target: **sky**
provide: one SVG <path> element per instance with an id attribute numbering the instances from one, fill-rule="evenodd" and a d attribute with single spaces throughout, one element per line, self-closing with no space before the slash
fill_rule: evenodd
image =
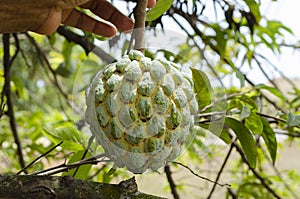
<path id="1" fill-rule="evenodd" d="M 270 19 L 281 21 L 285 25 L 290 28 L 291 28 L 294 34 L 293 36 L 288 34 L 286 36 L 286 43 L 291 43 L 296 41 L 300 41 L 300 23 L 299 25 L 300 13 L 299 7 L 300 5 L 300 1 L 296 0 L 278 0 L 277 2 L 267 3 L 262 5 L 261 12 Z M 277 57 L 274 56 L 273 63 L 287 76 L 291 78 L 300 78 L 300 50 L 293 50 L 284 48 L 281 55 Z M 262 2 L 270 2 L 266 1 L 262 0 Z"/>

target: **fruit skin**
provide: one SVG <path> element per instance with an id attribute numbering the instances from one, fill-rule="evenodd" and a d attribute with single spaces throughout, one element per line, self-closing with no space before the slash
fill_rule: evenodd
<path id="1" fill-rule="evenodd" d="M 118 167 L 122 167 L 126 166 L 128 170 L 134 173 L 144 173 L 147 169 L 156 170 L 166 165 L 166 162 L 172 161 L 179 156 L 181 146 L 192 129 L 194 124 L 194 117 L 198 111 L 192 80 L 180 70 L 180 66 L 172 62 L 145 57 L 140 51 L 132 50 L 129 54 L 124 56 L 116 62 L 108 65 L 96 75 L 86 93 L 87 108 L 86 115 L 86 120 L 90 125 L 91 131 L 96 138 L 98 143 L 104 148 L 106 156 L 112 160 Z"/>

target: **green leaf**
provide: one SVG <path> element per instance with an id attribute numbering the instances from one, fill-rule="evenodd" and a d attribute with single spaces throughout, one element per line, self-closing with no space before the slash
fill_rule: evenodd
<path id="1" fill-rule="evenodd" d="M 56 41 L 56 32 L 53 33 L 48 35 L 47 34 L 47 38 L 48 40 L 50 45 L 53 46 L 54 46 L 54 45 Z"/>
<path id="2" fill-rule="evenodd" d="M 258 108 L 256 102 L 250 97 L 246 95 L 240 95 L 242 96 L 237 96 L 237 99 L 243 102 L 248 105 L 251 109 L 252 110 L 258 110 Z"/>
<path id="3" fill-rule="evenodd" d="M 54 143 L 57 144 L 62 141 L 63 141 L 63 144 L 60 146 L 64 149 L 70 150 L 75 152 L 84 149 L 83 144 L 82 146 L 81 141 L 82 141 L 78 133 L 78 130 L 71 126 L 66 125 L 62 125 L 53 129 L 47 128 L 43 128 L 43 134 Z"/>
<path id="4" fill-rule="evenodd" d="M 197 69 L 193 68 L 191 68 L 193 81 L 194 83 L 194 90 L 196 94 L 196 99 L 198 103 L 198 107 L 200 111 L 201 110 L 208 105 L 211 104 L 211 93 L 212 89 L 208 78 L 206 74 L 203 72 Z"/>
<path id="5" fill-rule="evenodd" d="M 219 134 L 219 138 L 223 140 L 226 144 L 230 144 L 232 141 L 232 140 L 229 133 L 227 129 L 223 128 L 220 135 Z"/>
<path id="6" fill-rule="evenodd" d="M 110 169 L 107 173 L 108 176 L 110 176 L 116 173 L 117 169 L 117 167 L 115 165 L 111 168 Z"/>
<path id="7" fill-rule="evenodd" d="M 257 135 L 261 135 L 263 131 L 263 122 L 261 121 L 261 117 L 259 116 L 255 113 L 251 112 L 250 116 L 246 118 L 245 119 L 245 126 L 249 129 L 255 134 Z"/>
<path id="8" fill-rule="evenodd" d="M 211 27 L 215 32 L 215 36 L 212 37 L 213 39 L 216 43 L 217 44 L 213 46 L 218 49 L 218 53 L 219 53 L 221 57 L 225 57 L 224 56 L 226 52 L 226 47 L 228 39 L 228 36 L 224 30 L 220 26 L 220 24 L 212 24 Z M 213 45 L 214 42 L 212 41 L 210 41 L 210 45 Z"/>
<path id="9" fill-rule="evenodd" d="M 283 35 L 282 34 L 281 32 L 280 34 L 280 29 L 282 29 L 286 31 L 291 34 L 293 34 L 293 31 L 289 28 L 281 23 L 280 21 L 272 20 L 268 20 L 267 24 L 267 28 L 275 32 L 276 33 Z"/>
<path id="10" fill-rule="evenodd" d="M 245 78 L 243 73 L 237 68 L 236 67 L 231 60 L 227 58 L 223 58 L 225 62 L 229 65 L 236 74 L 236 77 L 239 79 L 241 87 L 244 87 L 245 83 Z"/>
<path id="11" fill-rule="evenodd" d="M 146 17 L 146 21 L 152 21 L 156 19 L 165 13 L 171 6 L 173 2 L 173 0 L 159 0 L 161 1 L 157 1 L 157 2 L 153 8 L 148 12 L 147 11 Z"/>
<path id="12" fill-rule="evenodd" d="M 69 40 L 64 40 L 62 47 L 62 54 L 64 58 L 64 60 L 66 63 L 67 66 L 70 63 L 72 55 L 72 51 L 75 44 L 72 42 L 67 41 Z"/>
<path id="13" fill-rule="evenodd" d="M 261 14 L 259 9 L 260 5 L 258 4 L 257 3 L 255 0 L 244 0 L 245 2 L 248 6 L 251 12 L 254 16 L 256 20 L 256 21 L 258 24 L 261 18 Z"/>
<path id="14" fill-rule="evenodd" d="M 245 105 L 244 107 L 243 105 L 242 111 L 240 115 L 240 118 L 243 119 L 244 119 L 250 116 L 251 112 L 251 110 L 249 106 Z"/>
<path id="15" fill-rule="evenodd" d="M 70 62 L 66 63 L 68 62 L 62 62 L 60 63 L 55 71 L 55 73 L 63 77 L 67 78 L 71 76 L 75 69 L 75 67 L 72 62 L 71 60 Z"/>
<path id="16" fill-rule="evenodd" d="M 86 180 L 89 176 L 89 172 L 92 166 L 91 164 L 87 164 L 80 166 L 77 171 L 75 177 L 78 179 Z M 83 159 L 82 158 L 85 152 L 85 150 L 80 150 L 72 156 L 68 162 L 68 164 L 74 163 L 79 161 Z M 68 172 L 63 172 L 62 175 L 65 176 L 73 176 L 73 175 L 76 170 L 76 168 L 72 169 L 67 171 Z M 92 156 L 88 153 L 85 158 L 91 157 Z"/>
<path id="17" fill-rule="evenodd" d="M 296 126 L 300 125 L 300 115 L 294 115 L 293 112 L 289 112 L 287 120 L 287 124 L 289 127 Z"/>
<path id="18" fill-rule="evenodd" d="M 243 104 L 241 100 L 239 99 L 233 99 L 232 101 L 231 99 L 227 107 L 227 112 L 233 109 L 238 109 L 240 112 L 243 108 Z"/>
<path id="19" fill-rule="evenodd" d="M 24 92 L 24 88 L 22 80 L 18 77 L 14 75 L 13 76 L 12 74 L 11 79 L 13 82 L 15 86 L 16 92 L 17 90 L 18 97 L 23 98 Z"/>
<path id="20" fill-rule="evenodd" d="M 231 138 L 229 133 L 227 129 L 225 128 L 224 128 L 220 131 L 222 132 L 214 131 L 210 131 L 211 133 L 218 137 L 227 144 L 230 144 L 232 142 L 232 138 Z M 216 133 L 217 132 L 219 133 Z"/>
<path id="21" fill-rule="evenodd" d="M 283 101 L 287 100 L 286 99 L 284 95 L 277 89 L 273 87 L 262 84 L 259 84 L 255 86 L 254 89 L 258 90 L 263 89 L 267 90 L 279 98 Z"/>
<path id="22" fill-rule="evenodd" d="M 273 164 L 275 163 L 277 152 L 277 142 L 275 133 L 271 127 L 269 123 L 266 119 L 262 118 L 261 119 L 261 120 L 263 124 L 263 131 L 262 136 L 264 140 L 268 150 L 273 162 Z"/>
<path id="23" fill-rule="evenodd" d="M 256 163 L 257 157 L 255 143 L 254 139 L 250 131 L 239 121 L 235 119 L 230 117 L 226 117 L 225 120 L 225 124 L 233 130 L 241 144 L 243 150 L 245 154 L 245 156 L 249 163 L 250 167 L 254 168 L 256 167 Z"/>
<path id="24" fill-rule="evenodd" d="M 229 133 L 227 128 L 224 128 L 224 120 L 218 120 L 220 121 L 215 121 L 209 124 L 199 124 L 200 128 L 205 129 L 202 131 L 206 133 L 205 134 L 208 132 L 214 135 L 219 138 L 227 144 L 230 144 L 232 141 L 232 139 Z"/>

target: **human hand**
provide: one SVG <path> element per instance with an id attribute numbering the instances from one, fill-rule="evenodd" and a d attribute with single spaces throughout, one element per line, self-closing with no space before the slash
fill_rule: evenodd
<path id="1" fill-rule="evenodd" d="M 0 7 L 0 33 L 13 32 L 32 31 L 41 34 L 49 34 L 55 31 L 61 23 L 63 24 L 74 27 L 106 37 L 111 37 L 115 35 L 117 30 L 122 31 L 133 29 L 133 21 L 122 13 L 109 2 L 105 0 L 45 0 L 41 1 L 29 0 L 22 1 L 12 0 L 3 0 L 2 4 Z M 97 20 L 83 13 L 76 9 L 73 9 L 77 6 L 92 11 L 93 13 L 109 23 Z M 157 0 L 148 0 L 148 8 L 153 7 Z"/>
<path id="2" fill-rule="evenodd" d="M 133 21 L 129 18 L 116 9 L 112 4 L 105 0 L 91 0 L 86 3 L 81 4 L 80 0 L 77 0 L 75 4 L 80 7 L 92 11 L 96 15 L 105 20 L 112 23 L 114 26 L 110 24 L 103 22 L 97 20 L 73 8 L 69 9 L 64 9 L 63 5 L 59 8 L 55 10 L 54 9 L 49 13 L 48 17 L 41 27 L 33 31 L 42 34 L 48 34 L 56 30 L 57 27 L 62 23 L 66 25 L 74 27 L 90 32 L 107 37 L 115 36 L 116 32 L 116 27 L 120 32 L 124 31 L 129 30 L 133 28 Z M 153 7 L 157 0 L 148 0 L 148 8 Z"/>

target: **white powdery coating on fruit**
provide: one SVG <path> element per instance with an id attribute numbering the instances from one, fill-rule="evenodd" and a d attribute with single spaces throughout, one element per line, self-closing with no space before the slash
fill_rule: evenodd
<path id="1" fill-rule="evenodd" d="M 133 173 L 142 173 L 149 169 L 156 170 L 164 166 L 166 162 L 174 160 L 180 153 L 180 148 L 193 126 L 194 116 L 197 112 L 197 103 L 193 90 L 193 86 L 182 73 L 179 66 L 168 61 L 156 60 L 152 61 L 141 53 L 133 50 L 129 55 L 119 59 L 117 63 L 110 64 L 96 75 L 86 93 L 87 106 L 86 115 L 86 120 L 90 125 L 91 130 L 97 141 L 104 149 L 107 157 L 111 159 L 117 167 L 125 167 Z"/>
<path id="2" fill-rule="evenodd" d="M 146 96 L 150 96 L 153 91 L 155 86 L 153 80 L 152 80 L 149 72 L 145 72 L 141 80 L 138 84 L 138 90 L 140 94 Z"/>
<path id="3" fill-rule="evenodd" d="M 135 81 L 139 79 L 142 75 L 142 72 L 139 66 L 139 62 L 138 62 L 135 60 L 131 62 L 125 69 L 125 73 L 124 77 L 128 80 L 131 81 Z"/>
<path id="4" fill-rule="evenodd" d="M 106 90 L 105 92 L 104 84 L 102 80 L 103 79 L 99 79 L 96 85 L 95 92 L 95 97 L 97 101 L 103 101 L 105 96 Z"/>
<path id="5" fill-rule="evenodd" d="M 166 70 L 165 68 L 159 61 L 155 60 L 152 63 L 152 67 L 150 71 L 150 73 L 152 77 L 154 82 L 160 83 L 165 75 L 166 74 Z"/>
<path id="6" fill-rule="evenodd" d="M 106 87 L 108 91 L 113 91 L 117 89 L 118 89 L 119 85 L 120 87 L 120 82 L 121 82 L 123 78 L 118 74 L 112 74 L 110 78 L 108 79 L 106 83 Z"/>
<path id="7" fill-rule="evenodd" d="M 137 94 L 136 89 L 137 91 L 135 83 L 128 81 L 123 81 L 121 87 L 121 91 L 120 96 L 121 94 L 121 100 L 125 103 L 132 103 L 135 99 Z"/>
<path id="8" fill-rule="evenodd" d="M 162 87 L 166 95 L 169 96 L 172 94 L 175 88 L 175 83 L 171 75 L 172 74 L 167 74 L 164 79 L 164 82 L 162 83 Z"/>
<path id="9" fill-rule="evenodd" d="M 106 107 L 106 108 L 108 112 L 111 116 L 116 116 L 119 111 L 121 103 L 120 104 L 120 100 L 118 94 L 119 93 L 113 92 L 111 93 L 109 93 L 106 97 L 105 103 Z"/>

